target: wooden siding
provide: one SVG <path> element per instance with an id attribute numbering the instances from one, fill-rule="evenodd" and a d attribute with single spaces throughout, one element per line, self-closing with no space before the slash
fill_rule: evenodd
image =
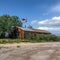
<path id="1" fill-rule="evenodd" d="M 25 31 L 17 27 L 17 30 L 19 34 L 19 38 L 22 39 L 32 37 L 32 38 L 36 36 L 38 33 L 38 35 L 41 34 L 49 34 L 51 33 L 41 32 L 37 31 L 39 32 L 36 31 Z"/>
<path id="2" fill-rule="evenodd" d="M 24 39 L 24 31 L 20 29 L 18 29 L 19 35 L 20 40 L 21 39 Z"/>

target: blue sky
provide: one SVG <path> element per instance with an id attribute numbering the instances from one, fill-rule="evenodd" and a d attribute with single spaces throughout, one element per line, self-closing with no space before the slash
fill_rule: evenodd
<path id="1" fill-rule="evenodd" d="M 60 35 L 60 30 L 59 32 L 60 28 L 60 0 L 0 0 L 0 15 L 7 14 L 8 14 L 12 16 L 13 15 L 18 16 L 21 18 L 19 19 L 26 18 L 27 18 L 28 22 L 24 24 L 28 25 L 26 26 L 31 25 L 35 28 L 47 30 L 55 34 Z"/>

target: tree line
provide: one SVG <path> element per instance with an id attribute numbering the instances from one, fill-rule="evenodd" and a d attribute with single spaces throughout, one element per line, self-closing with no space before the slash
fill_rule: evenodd
<path id="1" fill-rule="evenodd" d="M 18 26 L 22 27 L 22 23 L 19 17 L 17 16 L 4 15 L 0 16 L 0 37 L 4 36 L 5 32 L 7 36 L 7 33 L 6 32 L 10 33 L 13 26 Z"/>

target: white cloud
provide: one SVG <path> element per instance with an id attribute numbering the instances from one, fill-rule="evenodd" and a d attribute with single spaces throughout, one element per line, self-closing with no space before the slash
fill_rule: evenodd
<path id="1" fill-rule="evenodd" d="M 56 17 L 51 18 L 54 20 L 57 19 L 55 20 L 60 20 L 60 16 Z"/>
<path id="2" fill-rule="evenodd" d="M 31 24 L 36 24 L 37 22 L 37 20 L 33 20 L 32 22 L 31 20 Z"/>
<path id="3" fill-rule="evenodd" d="M 43 20 L 38 22 L 39 26 L 38 29 L 42 29 L 47 30 L 51 32 L 54 32 L 56 35 L 57 32 L 60 33 L 60 16 L 56 17 L 54 17 L 50 19 Z"/>
<path id="4" fill-rule="evenodd" d="M 58 17 L 54 17 L 50 19 L 48 19 L 38 22 L 38 24 L 42 26 L 53 27 L 59 26 L 60 28 L 60 16 Z"/>
<path id="5" fill-rule="evenodd" d="M 37 29 L 42 29 L 52 31 L 57 31 L 58 30 L 59 32 L 60 28 L 59 27 L 53 28 L 55 27 L 40 27 Z"/>
<path id="6" fill-rule="evenodd" d="M 51 6 L 51 10 L 50 8 L 51 12 L 60 12 L 60 4 L 58 4 L 52 7 Z"/>

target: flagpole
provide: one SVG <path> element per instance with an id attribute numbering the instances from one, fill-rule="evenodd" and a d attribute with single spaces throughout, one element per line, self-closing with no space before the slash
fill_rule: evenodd
<path id="1" fill-rule="evenodd" d="M 25 27 L 26 29 L 26 24 Z"/>

